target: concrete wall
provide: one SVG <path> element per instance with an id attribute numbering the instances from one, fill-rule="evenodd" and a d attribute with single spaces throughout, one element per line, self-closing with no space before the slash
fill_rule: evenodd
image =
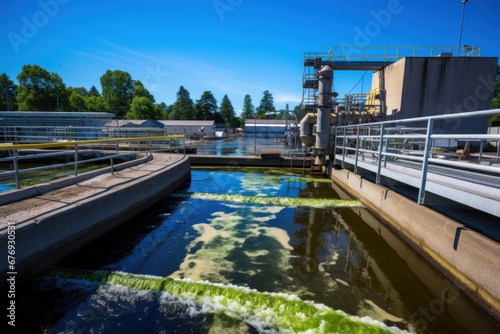
<path id="1" fill-rule="evenodd" d="M 420 117 L 490 109 L 493 96 L 492 88 L 495 77 L 498 58 L 494 57 L 407 57 L 383 69 L 385 75 L 387 114 L 394 117 L 389 119 L 396 119 Z M 486 133 L 488 117 L 470 119 L 466 121 L 440 122 L 435 127 L 451 133 Z M 378 87 L 378 72 L 375 72 L 373 80 L 374 88 Z"/>
<path id="2" fill-rule="evenodd" d="M 405 67 L 405 59 L 403 59 L 381 70 L 374 73 L 372 77 L 372 88 L 380 88 L 382 71 L 383 72 L 385 84 L 386 96 L 385 105 L 386 103 L 386 115 L 389 116 L 399 112 L 401 108 L 403 93 L 403 83 Z"/>
<path id="3" fill-rule="evenodd" d="M 373 213 L 383 220 L 394 232 L 408 242 L 416 251 L 422 255 L 496 318 L 500 320 L 500 286 L 497 282 L 500 269 L 500 263 L 498 259 L 500 248 L 499 244 L 430 209 L 420 205 L 384 187 L 374 184 L 347 170 L 332 170 L 331 177 L 339 186 L 350 194 L 352 198 L 357 198 Z"/>
<path id="4" fill-rule="evenodd" d="M 167 161 L 159 164 L 161 168 L 151 172 L 147 176 L 134 179 L 122 186 L 114 186 L 96 195 L 67 206 L 62 209 L 49 210 L 44 214 L 16 226 L 15 232 L 17 281 L 22 281 L 38 273 L 108 232 L 112 230 L 135 215 L 143 211 L 190 179 L 190 166 L 189 157 L 185 156 L 168 166 Z M 5 229 L 0 237 L 0 256 L 7 260 L 7 234 Z M 8 272 L 7 261 L 1 261 L 0 270 L 4 273 Z M 5 279 L 1 284 L 6 284 Z"/>

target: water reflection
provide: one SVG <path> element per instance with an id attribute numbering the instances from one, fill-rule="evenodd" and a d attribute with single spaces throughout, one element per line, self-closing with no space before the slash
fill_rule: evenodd
<path id="1" fill-rule="evenodd" d="M 357 316 L 366 316 L 419 333 L 469 333 L 480 327 L 483 333 L 495 333 L 500 328 L 486 314 L 460 293 L 436 271 L 364 209 L 297 207 L 286 207 L 275 204 L 234 203 L 227 201 L 209 201 L 191 197 L 185 194 L 200 192 L 306 198 L 339 198 L 339 193 L 331 182 L 309 182 L 278 170 L 241 169 L 237 171 L 201 170 L 193 169 L 190 185 L 129 222 L 61 263 L 60 267 L 116 270 L 125 272 L 233 284 L 263 291 L 292 293 L 301 297 Z M 148 292 L 135 292 L 115 286 L 96 286 L 48 281 L 41 278 L 30 288 L 31 293 L 19 309 L 19 314 L 29 314 L 33 320 L 20 326 L 28 326 L 28 332 L 64 332 L 68 327 L 89 332 L 103 332 L 120 333 L 124 327 L 131 332 L 152 332 L 205 333 L 229 328 L 234 332 L 264 332 L 268 329 L 239 321 L 227 322 L 222 317 L 205 313 L 198 306 L 179 303 L 175 298 Z"/>
<path id="2" fill-rule="evenodd" d="M 248 137 L 232 137 L 221 139 L 206 141 L 194 142 L 193 145 L 197 150 L 197 154 L 208 155 L 217 155 L 240 156 L 259 154 L 263 150 L 279 151 L 285 154 L 289 152 L 289 148 L 283 138 L 268 138 L 260 137 L 254 138 L 250 136 Z"/>

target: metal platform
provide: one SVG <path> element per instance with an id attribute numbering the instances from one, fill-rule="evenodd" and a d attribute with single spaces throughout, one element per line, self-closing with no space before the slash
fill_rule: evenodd
<path id="1" fill-rule="evenodd" d="M 500 217 L 500 177 L 464 170 L 448 167 L 430 165 L 427 174 L 426 191 L 490 214 Z M 385 177 L 408 185 L 418 189 L 421 185 L 422 173 L 422 165 L 416 162 L 400 159 L 397 159 L 384 163 L 379 173 Z M 371 156 L 361 156 L 358 160 L 357 167 L 374 173 L 378 172 L 378 159 Z M 347 155 L 342 159 L 336 159 L 336 163 L 340 165 L 344 164 L 348 164 L 352 166 L 356 165 L 355 155 Z"/>
<path id="2" fill-rule="evenodd" d="M 419 204 L 427 204 L 425 195 L 430 193 L 494 216 L 500 217 L 500 150 L 498 146 L 500 135 L 482 134 L 433 134 L 433 125 L 435 120 L 461 118 L 478 117 L 500 113 L 500 109 L 475 112 L 364 124 L 335 127 L 335 164 L 345 168 L 350 167 L 356 174 L 362 170 L 374 173 L 376 183 L 380 183 L 382 177 L 402 183 L 414 188 L 419 192 L 417 200 Z M 470 147 L 472 142 L 476 149 L 476 153 L 472 154 L 469 149 L 457 150 L 457 147 L 434 147 L 437 140 Z M 484 147 L 496 143 L 497 151 L 490 154 L 484 154 Z M 412 128 L 407 125 L 424 121 L 428 123 L 427 127 Z"/>

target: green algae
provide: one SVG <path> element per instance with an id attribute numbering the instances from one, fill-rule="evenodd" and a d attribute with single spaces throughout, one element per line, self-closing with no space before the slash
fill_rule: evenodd
<path id="1" fill-rule="evenodd" d="M 237 194 L 223 194 L 209 193 L 195 192 L 193 193 L 186 193 L 192 198 L 197 199 L 217 201 L 222 201 L 240 203 L 246 203 L 272 205 L 290 207 L 302 207 L 325 208 L 354 207 L 361 207 L 362 205 L 358 200 L 347 200 L 328 198 L 296 198 L 286 197 L 264 196 L 252 196 Z"/>
<path id="2" fill-rule="evenodd" d="M 103 284 L 118 285 L 132 289 L 165 292 L 178 297 L 201 304 L 213 313 L 225 314 L 231 317 L 245 321 L 253 321 L 262 323 L 266 326 L 277 329 L 284 333 L 405 333 L 395 327 L 389 327 L 382 323 L 369 318 L 361 318 L 348 315 L 341 311 L 336 311 L 324 305 L 302 300 L 296 296 L 280 293 L 268 293 L 233 285 L 216 284 L 205 281 L 196 282 L 189 280 L 181 280 L 156 276 L 138 275 L 121 272 L 76 270 L 55 268 L 48 273 L 47 277 L 66 279 L 83 280 Z"/>

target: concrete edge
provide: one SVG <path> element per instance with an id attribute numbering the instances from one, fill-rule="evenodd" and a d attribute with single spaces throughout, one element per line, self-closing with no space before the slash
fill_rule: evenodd
<path id="1" fill-rule="evenodd" d="M 58 261 L 70 255 L 105 234 L 111 231 L 132 217 L 150 207 L 186 182 L 190 180 L 190 170 L 189 157 L 185 156 L 178 161 L 152 172 L 147 176 L 132 181 L 126 185 L 112 188 L 107 192 L 71 205 L 66 208 L 49 213 L 16 230 L 16 265 L 17 277 L 16 282 L 22 283 L 39 274 Z M 1 234 L 0 245 L 6 241 L 6 234 Z M 0 253 L 6 256 L 7 247 L 1 247 Z M 0 282 L 0 288 L 4 289 L 6 282 Z M 7 268 L 3 268 L 3 272 L 7 272 Z"/>
<path id="2" fill-rule="evenodd" d="M 26 187 L 18 190 L 15 190 L 4 193 L 0 193 L 0 206 L 4 205 L 25 199 L 41 195 L 51 191 L 57 190 L 80 182 L 85 181 L 102 174 L 121 170 L 141 164 L 149 161 L 149 156 L 144 156 L 133 160 L 125 162 L 112 167 L 110 166 L 80 174 L 76 176 L 71 176 L 64 178 L 33 186 Z"/>
<path id="3" fill-rule="evenodd" d="M 500 319 L 500 288 L 497 282 L 497 276 L 500 271 L 500 264 L 497 259 L 500 252 L 500 244 L 474 231 L 468 230 L 461 224 L 426 207 L 418 204 L 382 186 L 374 184 L 349 170 L 332 170 L 331 175 L 332 180 L 342 189 L 353 197 L 358 199 L 376 216 L 388 225 L 392 231 L 404 240 L 413 248 L 460 288 L 496 319 Z"/>

